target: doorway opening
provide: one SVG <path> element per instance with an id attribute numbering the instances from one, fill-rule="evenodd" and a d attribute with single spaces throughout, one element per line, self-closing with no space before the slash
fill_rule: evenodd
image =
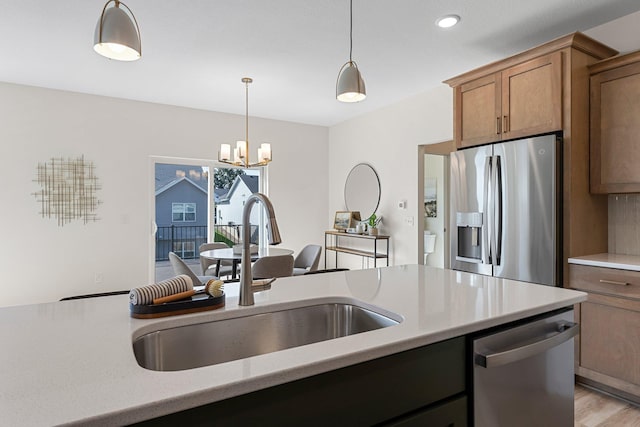
<path id="1" fill-rule="evenodd" d="M 424 206 L 421 210 L 422 214 L 418 229 L 419 233 L 418 240 L 419 256 L 418 263 L 441 268 L 449 268 L 449 235 L 448 231 L 449 221 L 449 153 L 456 149 L 452 141 L 419 146 L 419 205 Z"/>

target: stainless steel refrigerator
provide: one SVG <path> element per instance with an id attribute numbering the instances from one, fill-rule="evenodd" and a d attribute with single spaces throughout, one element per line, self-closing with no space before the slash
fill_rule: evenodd
<path id="1" fill-rule="evenodd" d="M 459 150 L 451 154 L 450 168 L 451 172 L 451 219 L 450 229 L 451 269 L 554 286 L 560 285 L 561 233 L 560 227 L 561 179 L 560 138 L 554 134 Z"/>

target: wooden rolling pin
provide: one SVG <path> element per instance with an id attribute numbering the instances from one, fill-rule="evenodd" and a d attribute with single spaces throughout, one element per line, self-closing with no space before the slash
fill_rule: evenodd
<path id="1" fill-rule="evenodd" d="M 194 290 L 188 290 L 190 291 L 186 291 L 159 298 L 157 298 L 153 300 L 153 304 L 160 304 L 175 301 L 184 299 L 192 296 L 197 292 Z"/>

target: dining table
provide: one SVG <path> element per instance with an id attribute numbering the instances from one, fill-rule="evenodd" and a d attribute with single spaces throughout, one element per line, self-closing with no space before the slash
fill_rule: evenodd
<path id="1" fill-rule="evenodd" d="M 237 279 L 237 267 L 241 262 L 242 254 L 235 252 L 233 248 L 224 248 L 222 249 L 218 249 L 208 250 L 200 252 L 200 256 L 208 259 L 219 260 L 232 260 L 232 279 Z M 271 256 L 276 256 L 289 255 L 293 254 L 293 250 L 282 248 L 277 248 L 270 246 L 258 248 L 257 252 L 251 253 L 251 261 L 253 262 L 260 258 Z M 219 269 L 219 262 L 216 271 L 216 276 L 218 275 Z"/>

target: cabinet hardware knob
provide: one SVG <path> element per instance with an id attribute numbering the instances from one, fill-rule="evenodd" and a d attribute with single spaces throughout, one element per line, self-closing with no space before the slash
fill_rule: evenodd
<path id="1" fill-rule="evenodd" d="M 628 282 L 612 281 L 614 280 L 599 279 L 600 283 L 617 285 L 622 286 L 628 286 L 629 284 Z"/>

